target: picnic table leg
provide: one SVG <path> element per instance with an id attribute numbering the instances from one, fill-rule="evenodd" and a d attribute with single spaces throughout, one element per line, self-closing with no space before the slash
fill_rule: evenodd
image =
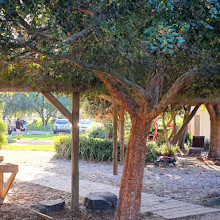
<path id="1" fill-rule="evenodd" d="M 4 190 L 2 191 L 1 196 L 3 199 L 5 198 L 12 183 L 17 173 L 12 173 L 9 179 L 8 180 L 8 181 L 5 186 Z"/>
<path id="2" fill-rule="evenodd" d="M 3 200 L 1 196 L 2 195 L 3 187 L 3 173 L 0 173 L 0 204 L 3 203 Z"/>

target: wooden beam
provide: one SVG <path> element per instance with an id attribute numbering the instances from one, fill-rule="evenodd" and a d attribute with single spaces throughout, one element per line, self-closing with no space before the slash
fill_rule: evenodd
<path id="1" fill-rule="evenodd" d="M 55 219 L 47 215 L 40 212 L 34 210 L 33 213 L 34 213 L 40 217 L 41 218 L 47 220 L 53 220 Z"/>
<path id="2" fill-rule="evenodd" d="M 4 190 L 2 191 L 1 196 L 3 199 L 4 200 L 8 192 L 8 190 L 9 190 L 12 183 L 16 175 L 16 173 L 12 173 L 9 179 L 8 180 L 8 181 L 5 186 Z"/>
<path id="3" fill-rule="evenodd" d="M 220 97 L 218 96 L 214 98 L 196 98 L 184 99 L 178 98 L 177 100 L 177 98 L 170 101 L 170 104 L 185 105 L 189 105 L 193 106 L 199 104 L 219 104 L 220 102 Z"/>
<path id="4" fill-rule="evenodd" d="M 49 76 L 44 77 L 46 78 L 42 78 L 39 82 L 39 77 L 35 79 L 33 79 L 33 83 L 25 81 L 24 80 L 13 82 L 15 81 L 5 81 L 1 79 L 0 80 L 0 92 L 70 92 L 70 93 L 74 91 L 74 92 L 78 92 L 79 90 L 79 88 L 73 86 L 71 82 L 67 82 L 63 81 L 61 84 L 60 80 L 54 80 L 54 78 Z M 48 83 L 43 83 L 46 81 Z"/>
<path id="5" fill-rule="evenodd" d="M 0 173 L 0 199 L 2 194 L 3 188 L 3 173 Z"/>
<path id="6" fill-rule="evenodd" d="M 191 106 L 199 104 L 219 104 L 220 102 L 220 97 L 218 94 L 216 97 L 210 98 L 199 98 L 193 97 L 189 99 L 185 98 L 186 99 L 180 98 L 175 98 L 171 100 L 170 99 L 170 104 L 183 105 L 191 105 Z M 114 102 L 120 103 L 119 102 L 119 101 L 111 96 L 105 95 L 100 95 L 99 97 L 113 103 Z M 143 99 L 137 98 L 136 99 L 137 103 L 141 104 L 143 103 Z"/>
<path id="7" fill-rule="evenodd" d="M 120 119 L 120 161 L 123 162 L 124 162 L 124 118 L 125 110 L 123 106 L 121 106 Z"/>
<path id="8" fill-rule="evenodd" d="M 18 165 L 7 163 L 0 163 L 0 173 L 17 173 L 18 171 Z"/>
<path id="9" fill-rule="evenodd" d="M 42 95 L 57 109 L 64 117 L 68 119 L 71 124 L 72 121 L 72 115 L 58 100 L 49 92 L 41 92 Z"/>
<path id="10" fill-rule="evenodd" d="M 117 108 L 118 106 L 116 102 L 113 102 L 113 175 L 117 175 Z"/>
<path id="11" fill-rule="evenodd" d="M 79 124 L 79 92 L 73 92 L 72 97 L 72 136 L 71 155 L 71 209 L 76 210 L 80 209 L 79 208 Z"/>

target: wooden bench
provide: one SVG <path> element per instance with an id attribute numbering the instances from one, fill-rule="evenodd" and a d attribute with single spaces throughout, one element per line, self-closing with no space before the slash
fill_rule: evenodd
<path id="1" fill-rule="evenodd" d="M 0 204 L 3 203 L 4 200 L 11 186 L 16 175 L 18 171 L 18 165 L 3 162 L 4 158 L 3 156 L 0 156 Z M 8 180 L 4 187 L 4 173 L 11 173 L 11 175 Z"/>

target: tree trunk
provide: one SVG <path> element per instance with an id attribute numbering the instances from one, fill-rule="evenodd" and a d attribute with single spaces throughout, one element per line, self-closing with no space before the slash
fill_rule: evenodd
<path id="1" fill-rule="evenodd" d="M 41 115 L 42 123 L 43 127 L 45 124 L 45 120 L 44 115 Z"/>
<path id="2" fill-rule="evenodd" d="M 166 145 L 169 150 L 170 148 L 168 136 L 168 134 L 167 127 L 168 125 L 165 124 L 165 113 L 162 113 L 162 120 L 164 132 L 164 136 Z"/>
<path id="3" fill-rule="evenodd" d="M 193 110 L 186 118 L 184 116 L 184 122 L 180 129 L 177 133 L 173 138 L 171 142 L 171 144 L 175 145 L 182 136 L 184 131 L 185 131 L 185 129 L 190 121 L 196 113 L 198 109 L 200 106 L 200 104 L 199 104 L 195 106 Z"/>
<path id="4" fill-rule="evenodd" d="M 119 197 L 115 219 L 116 220 L 131 220 L 138 219 L 140 207 L 141 199 L 142 183 L 144 171 L 146 150 L 146 142 L 151 123 L 151 121 L 144 120 L 143 117 L 137 116 L 132 119 L 132 123 L 130 136 L 129 141 L 127 147 L 126 154 L 121 182 Z"/>
<path id="5" fill-rule="evenodd" d="M 216 105 L 207 105 L 207 108 L 209 112 L 210 116 L 210 147 L 209 151 L 208 158 L 214 160 L 220 160 L 220 104 Z"/>
<path id="6" fill-rule="evenodd" d="M 184 131 L 183 132 L 181 137 L 179 138 L 177 146 L 178 145 L 180 148 L 180 149 L 184 149 L 185 147 L 184 146 L 187 133 L 188 127 L 185 127 Z"/>

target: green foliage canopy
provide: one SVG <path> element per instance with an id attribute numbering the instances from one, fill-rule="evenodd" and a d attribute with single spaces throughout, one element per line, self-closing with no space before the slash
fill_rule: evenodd
<path id="1" fill-rule="evenodd" d="M 149 84 L 149 80 L 161 66 L 167 66 L 167 81 L 171 82 L 177 77 L 190 68 L 196 66 L 204 65 L 204 60 L 211 56 L 212 63 L 216 63 L 217 55 L 219 51 L 219 10 L 220 6 L 218 0 L 194 0 L 176 1 L 170 0 L 130 1 L 110 1 L 106 0 L 100 1 L 75 1 L 43 0 L 25 1 L 2 0 L 0 3 L 2 7 L 1 12 L 0 36 L 1 78 L 11 80 L 16 80 L 21 77 L 33 80 L 33 76 L 45 75 L 43 83 L 47 82 L 48 76 L 56 78 L 53 83 L 59 78 L 60 83 L 71 82 L 79 86 L 79 81 L 83 84 L 94 84 L 94 76 L 83 70 L 76 69 L 72 64 L 78 64 L 82 61 L 89 64 L 100 66 L 110 72 L 119 74 L 144 88 Z M 37 58 L 41 60 L 41 64 L 36 64 L 35 52 L 39 54 Z M 30 65 L 22 66 L 25 57 Z M 14 61 L 8 67 L 7 61 Z M 70 60 L 74 63 L 69 63 L 65 60 Z M 50 58 L 46 58 L 48 54 Z"/>

